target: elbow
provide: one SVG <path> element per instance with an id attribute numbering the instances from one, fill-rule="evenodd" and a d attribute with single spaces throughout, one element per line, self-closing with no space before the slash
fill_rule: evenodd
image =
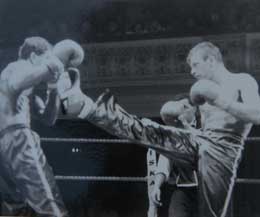
<path id="1" fill-rule="evenodd" d="M 253 120 L 253 124 L 258 125 L 260 125 L 260 112 L 257 117 Z"/>
<path id="2" fill-rule="evenodd" d="M 260 125 L 260 110 L 255 112 L 253 112 L 255 113 L 251 115 L 250 118 L 249 118 L 244 121 L 248 121 L 246 122 L 251 123 L 255 125 Z"/>
<path id="3" fill-rule="evenodd" d="M 258 109 L 253 113 L 254 115 L 253 114 L 253 119 L 252 123 L 255 125 L 260 125 L 260 108 L 256 108 Z"/>

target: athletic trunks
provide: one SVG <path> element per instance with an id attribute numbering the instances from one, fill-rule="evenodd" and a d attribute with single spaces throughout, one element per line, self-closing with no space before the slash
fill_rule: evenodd
<path id="1" fill-rule="evenodd" d="M 128 139 L 137 144 L 154 149 L 158 152 L 172 159 L 177 166 L 184 166 L 197 170 L 198 174 L 199 208 L 199 217 L 225 217 L 235 180 L 238 166 L 241 158 L 244 142 L 241 136 L 234 133 L 223 130 L 207 130 L 205 133 L 198 130 L 185 130 L 169 126 L 160 125 L 154 122 L 143 122 L 137 117 L 128 113 L 116 103 L 114 96 L 108 91 L 100 96 L 87 116 L 86 119 L 109 132 L 121 138 Z"/>
<path id="2" fill-rule="evenodd" d="M 0 131 L 0 173 L 2 178 L 9 187 L 10 190 L 1 188 L 2 192 L 11 193 L 10 196 L 15 200 L 23 201 L 27 204 L 40 216 L 59 217 L 67 216 L 67 213 L 56 184 L 52 169 L 47 163 L 46 158 L 40 145 L 40 139 L 37 133 L 33 131 L 25 125 L 21 124 L 15 124 L 17 125 L 12 125 Z"/>

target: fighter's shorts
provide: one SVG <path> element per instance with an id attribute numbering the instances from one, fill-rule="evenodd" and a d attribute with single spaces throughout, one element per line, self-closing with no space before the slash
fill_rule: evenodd
<path id="1" fill-rule="evenodd" d="M 174 165 L 185 166 L 198 170 L 199 187 L 198 185 L 199 195 L 199 206 L 200 217 L 225 217 L 230 199 L 236 176 L 238 165 L 240 161 L 244 143 L 241 136 L 229 132 L 217 130 L 208 131 L 203 133 L 197 130 L 191 131 L 181 129 L 173 127 L 160 125 L 154 122 L 145 122 L 134 116 L 129 114 L 121 107 L 117 104 L 113 96 L 108 92 L 101 95 L 86 118 L 92 123 L 121 138 L 129 139 L 137 144 L 154 149 L 158 152 L 174 160 Z"/>
<path id="2" fill-rule="evenodd" d="M 31 207 L 39 216 L 58 217 L 67 216 L 67 211 L 60 196 L 51 167 L 47 163 L 46 158 L 40 146 L 40 139 L 38 135 L 25 125 L 17 124 L 0 131 L 0 174 L 2 179 L 1 183 L 5 185 L 0 186 L 2 192 L 10 194 L 14 201 L 23 201 Z"/>

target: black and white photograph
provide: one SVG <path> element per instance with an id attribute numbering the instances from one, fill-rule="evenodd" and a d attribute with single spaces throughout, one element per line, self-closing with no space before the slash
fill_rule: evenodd
<path id="1" fill-rule="evenodd" d="M 260 89 L 260 1 L 255 0 L 45 0 L 0 0 L 0 216 L 39 217 L 260 217 Z"/>

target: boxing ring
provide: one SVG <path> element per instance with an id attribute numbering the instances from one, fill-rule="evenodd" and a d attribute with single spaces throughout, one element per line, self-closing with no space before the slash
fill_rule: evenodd
<path id="1" fill-rule="evenodd" d="M 142 182 L 146 183 L 148 181 L 148 177 L 147 176 L 141 177 L 133 177 L 111 176 L 71 176 L 55 175 L 55 179 L 61 181 L 89 181 L 110 182 Z M 128 140 L 124 139 L 108 139 L 86 138 L 51 138 L 43 137 L 42 139 L 41 137 L 41 142 L 45 142 L 56 143 L 60 142 L 65 143 L 79 143 L 90 144 L 94 143 L 105 144 L 132 144 L 132 142 Z M 237 184 L 260 184 L 260 178 L 258 179 L 246 178 L 237 178 L 236 181 Z M 247 142 L 260 142 L 260 137 L 250 137 L 245 140 Z"/>
<path id="2" fill-rule="evenodd" d="M 55 174 L 55 178 L 58 182 L 65 183 L 71 183 L 75 184 L 80 183 L 91 183 L 100 185 L 104 185 L 103 189 L 106 189 L 107 186 L 114 185 L 124 185 L 122 186 L 128 185 L 132 186 L 132 184 L 137 185 L 144 186 L 142 187 L 144 194 L 143 199 L 147 198 L 147 200 L 143 208 L 147 206 L 148 198 L 148 194 L 147 194 L 149 177 L 147 174 L 144 176 L 126 176 L 109 176 L 97 176 L 79 175 L 75 174 L 71 175 L 67 175 Z M 50 143 L 55 145 L 56 143 L 59 147 L 65 144 L 80 144 L 83 146 L 90 146 L 98 144 L 105 144 L 108 146 L 118 144 L 134 144 L 133 142 L 125 139 L 114 139 L 92 138 L 71 138 L 51 137 L 53 138 L 42 137 L 41 140 L 43 147 Z M 236 184 L 237 188 L 248 188 L 250 185 L 253 189 L 255 185 L 260 187 L 260 178 L 256 178 L 238 177 L 236 180 Z M 233 198 L 237 198 L 235 194 L 230 201 L 230 217 L 234 217 L 238 206 L 236 201 L 235 203 Z M 260 137 L 250 137 L 246 140 L 246 144 L 260 142 Z M 78 152 L 77 147 L 74 147 L 70 150 L 76 154 Z M 143 160 L 146 161 L 146 159 Z"/>

